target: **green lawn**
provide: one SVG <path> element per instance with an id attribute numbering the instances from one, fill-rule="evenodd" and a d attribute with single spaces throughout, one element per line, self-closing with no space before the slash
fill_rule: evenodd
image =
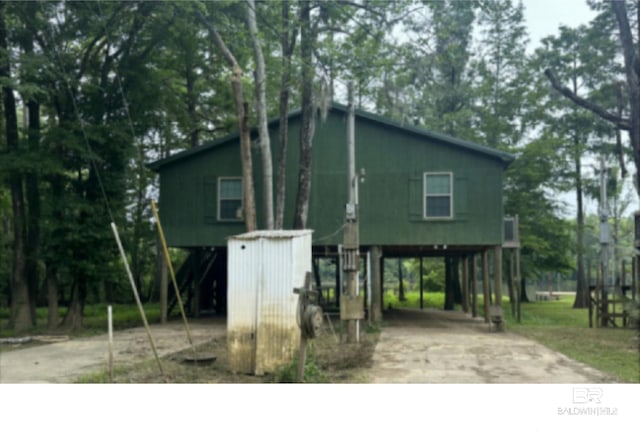
<path id="1" fill-rule="evenodd" d="M 509 302 L 505 299 L 504 309 L 507 329 L 537 341 L 546 346 L 562 353 L 569 357 L 612 375 L 622 382 L 640 383 L 640 350 L 638 346 L 639 330 L 630 328 L 588 328 L 588 309 L 572 309 L 574 297 L 564 296 L 557 300 L 526 303 L 521 304 L 521 323 L 517 323 L 516 319 L 512 317 Z"/>
<path id="2" fill-rule="evenodd" d="M 107 332 L 107 304 L 98 304 L 96 305 L 86 305 L 84 310 L 83 327 L 83 331 L 76 336 L 85 336 Z M 134 304 L 112 304 L 113 321 L 113 325 L 116 330 L 142 326 L 143 322 L 138 310 L 138 307 Z M 37 308 L 36 313 L 36 328 L 30 333 L 34 335 L 48 333 L 46 326 L 48 313 L 46 308 Z M 0 309 L 0 337 L 15 337 L 16 335 L 13 330 L 8 329 L 9 313 L 9 309 Z M 160 316 L 160 311 L 159 304 L 154 303 L 144 305 L 145 314 L 149 323 L 159 322 Z M 61 322 L 66 312 L 66 308 L 60 307 L 58 311 L 59 318 Z"/>

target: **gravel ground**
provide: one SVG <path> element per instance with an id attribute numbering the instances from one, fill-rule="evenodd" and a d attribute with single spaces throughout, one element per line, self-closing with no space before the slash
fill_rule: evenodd
<path id="1" fill-rule="evenodd" d="M 463 313 L 432 310 L 385 310 L 384 323 L 375 349 L 360 350 L 356 358 L 359 366 L 357 376 L 352 382 L 388 383 L 615 383 L 613 378 L 530 340 L 509 332 L 494 332 L 480 319 L 473 319 Z M 108 352 L 107 335 L 101 335 L 0 352 L 0 383 L 71 383 L 86 375 L 106 371 Z M 130 366 L 141 361 L 152 359 L 153 353 L 144 327 L 114 333 L 114 362 L 116 367 Z M 167 358 L 190 347 L 181 320 L 164 325 L 153 325 L 151 330 L 160 356 Z M 218 351 L 225 349 L 226 322 L 224 318 L 191 320 L 190 327 L 195 346 L 213 343 Z M 348 362 L 350 349 L 337 343 L 329 349 L 327 358 L 343 358 L 330 366 L 334 377 L 338 377 L 340 365 Z M 214 375 L 208 382 L 228 382 L 232 378 L 220 363 L 215 366 L 220 373 L 219 381 Z M 340 382 L 348 382 L 351 378 L 345 376 Z M 362 358 L 363 352 L 368 358 Z"/>

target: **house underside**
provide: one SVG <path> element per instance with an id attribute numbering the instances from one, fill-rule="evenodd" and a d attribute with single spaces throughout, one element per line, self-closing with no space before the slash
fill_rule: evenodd
<path id="1" fill-rule="evenodd" d="M 385 260 L 408 259 L 419 259 L 422 272 L 422 259 L 441 258 L 445 266 L 445 309 L 458 308 L 474 316 L 484 316 L 487 323 L 490 319 L 489 304 L 500 304 L 503 291 L 503 280 L 507 281 L 508 294 L 514 305 L 518 299 L 516 287 L 519 277 L 519 257 L 517 248 L 504 248 L 500 246 L 470 245 L 389 245 L 385 246 L 360 246 L 360 292 L 364 299 L 366 320 L 379 321 L 388 305 L 383 304 L 385 273 Z M 188 311 L 194 318 L 204 314 L 227 315 L 227 247 L 187 248 L 189 255 L 178 271 L 177 278 Z M 340 306 L 340 292 L 335 290 L 336 285 L 344 287 L 344 277 L 341 268 L 341 245 L 318 245 L 312 247 L 313 263 L 313 286 L 320 294 L 320 303 L 326 313 L 338 315 Z M 174 289 L 170 287 L 169 314 L 177 312 Z M 427 291 L 420 276 L 418 286 L 420 296 L 419 306 L 424 308 L 423 294 Z M 480 311 L 478 296 L 490 299 Z M 324 277 L 320 273 L 320 261 L 324 261 Z M 401 283 L 399 277 L 393 288 L 395 292 Z M 328 266 L 332 271 L 330 279 L 326 275 Z"/>

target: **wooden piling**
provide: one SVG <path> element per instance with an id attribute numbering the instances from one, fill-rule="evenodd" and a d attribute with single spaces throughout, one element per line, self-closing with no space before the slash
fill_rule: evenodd
<path id="1" fill-rule="evenodd" d="M 468 274 L 469 276 L 468 263 L 468 257 L 463 257 L 462 266 L 462 306 L 464 313 L 469 313 L 469 281 Z"/>
<path id="2" fill-rule="evenodd" d="M 383 298 L 382 285 L 381 264 L 382 250 L 380 246 L 373 246 L 371 249 L 371 259 L 372 281 L 372 321 L 375 323 L 379 323 L 382 319 L 382 308 Z"/>
<path id="3" fill-rule="evenodd" d="M 472 295 L 471 302 L 472 300 L 471 309 L 472 317 L 476 318 L 478 314 L 477 305 L 477 289 L 476 270 L 477 264 L 476 260 L 476 256 L 477 255 L 473 254 L 470 259 L 471 264 L 470 268 L 471 288 Z"/>
<path id="4" fill-rule="evenodd" d="M 502 306 L 502 249 L 499 245 L 494 248 L 494 255 L 495 265 L 494 270 L 495 290 L 494 295 L 495 301 L 495 305 Z"/>
<path id="5" fill-rule="evenodd" d="M 515 250 L 511 248 L 509 255 L 509 269 L 508 286 L 512 317 L 516 317 L 516 312 L 515 289 L 515 258 L 514 260 Z"/>
<path id="6" fill-rule="evenodd" d="M 485 323 L 490 323 L 490 315 L 489 311 L 490 301 L 489 276 L 488 254 L 488 250 L 485 249 L 482 253 L 483 280 L 484 313 Z"/>

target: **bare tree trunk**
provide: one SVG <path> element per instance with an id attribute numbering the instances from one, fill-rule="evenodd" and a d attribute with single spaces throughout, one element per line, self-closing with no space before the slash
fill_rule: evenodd
<path id="1" fill-rule="evenodd" d="M 269 230 L 273 229 L 274 225 L 273 196 L 273 177 L 272 158 L 266 108 L 266 86 L 265 63 L 258 35 L 258 31 L 256 23 L 255 10 L 256 5 L 254 0 L 247 0 L 248 5 L 247 12 L 247 20 L 252 42 L 256 66 L 255 73 L 255 79 L 259 136 L 262 162 L 263 188 L 263 202 L 264 220 L 265 228 Z"/>
<path id="2" fill-rule="evenodd" d="M 298 179 L 298 187 L 294 219 L 294 229 L 301 229 L 306 228 L 309 206 L 311 183 L 312 141 L 314 133 L 315 123 L 313 104 L 313 90 L 312 86 L 314 74 L 312 65 L 314 40 L 316 35 L 316 30 L 311 25 L 310 13 L 311 1 L 301 1 L 300 21 L 301 31 L 302 88 L 302 111 L 300 135 L 300 165 Z"/>
<path id="3" fill-rule="evenodd" d="M 86 297 L 86 279 L 82 276 L 77 278 L 72 290 L 70 303 L 62 323 L 63 328 L 69 331 L 77 331 L 83 328 L 83 313 Z"/>
<path id="4" fill-rule="evenodd" d="M 31 314 L 34 326 L 36 323 L 36 303 L 40 282 L 39 262 L 40 250 L 40 228 L 41 206 L 39 183 L 39 177 L 36 171 L 30 171 L 25 176 L 26 194 L 28 209 L 27 215 L 26 244 L 26 272 L 27 282 L 29 289 Z M 40 104 L 34 101 L 29 101 L 27 105 L 28 109 L 29 151 L 38 152 L 40 133 Z"/>
<path id="5" fill-rule="evenodd" d="M 232 80 L 236 95 L 237 114 L 240 122 L 241 148 L 241 153 L 243 176 L 243 185 L 244 203 L 245 225 L 247 231 L 253 231 L 257 230 L 255 196 L 253 177 L 253 168 L 251 150 L 250 134 L 248 124 L 248 107 L 246 103 L 241 104 L 242 98 L 241 72 L 239 68 L 234 71 Z"/>
<path id="6" fill-rule="evenodd" d="M 56 329 L 59 323 L 58 310 L 58 292 L 57 279 L 54 268 L 47 267 L 46 274 L 46 279 L 48 303 L 48 313 L 47 328 L 51 330 Z"/>
<path id="7" fill-rule="evenodd" d="M 26 278 L 25 267 L 26 260 L 25 241 L 26 234 L 25 229 L 26 213 L 23 188 L 23 177 L 21 173 L 13 171 L 9 176 L 13 216 L 13 232 L 14 236 L 13 259 L 11 287 L 12 300 L 11 307 L 10 326 L 19 332 L 31 329 L 33 325 L 28 283 Z M 17 153 L 19 143 L 16 104 L 13 89 L 5 85 L 2 89 L 4 110 L 7 148 L 10 153 Z M 0 1 L 0 48 L 4 53 L 8 53 L 8 47 L 5 14 L 6 2 Z M 9 56 L 5 54 L 0 62 L 0 78 L 11 79 L 11 69 Z"/>
<path id="8" fill-rule="evenodd" d="M 583 198 L 583 191 L 581 173 L 581 165 L 580 156 L 576 155 L 575 159 L 576 181 L 577 215 L 577 279 L 576 294 L 573 306 L 575 308 L 586 308 L 589 304 L 589 294 L 586 280 L 584 260 L 584 221 Z M 577 141 L 577 137 L 574 139 Z"/>
<path id="9" fill-rule="evenodd" d="M 26 247 L 26 276 L 29 289 L 31 314 L 34 326 L 36 322 L 36 303 L 40 281 L 40 276 L 38 264 L 40 253 L 40 223 L 41 211 L 39 177 L 36 170 L 30 170 L 25 175 L 27 206 Z M 26 98 L 26 125 L 29 151 L 37 154 L 40 146 L 40 103 L 32 98 Z M 22 43 L 26 55 L 32 55 L 34 46 L 33 35 L 27 32 Z M 36 8 L 29 8 L 30 16 L 35 19 Z"/>
<path id="10" fill-rule="evenodd" d="M 242 79 L 243 73 L 234 56 L 229 50 L 213 24 L 198 10 L 198 15 L 202 23 L 207 27 L 214 42 L 222 52 L 232 70 L 231 83 L 236 107 L 236 111 L 240 132 L 240 142 L 243 179 L 244 210 L 246 231 L 255 231 L 257 227 L 256 222 L 256 215 L 255 198 L 253 178 L 253 171 L 250 136 L 248 125 L 247 105 L 244 101 Z"/>
<path id="11" fill-rule="evenodd" d="M 289 18 L 289 1 L 283 0 L 281 5 L 282 9 L 282 29 L 281 36 L 282 58 L 282 66 L 283 70 L 281 78 L 279 115 L 279 147 L 276 186 L 276 206 L 274 227 L 282 230 L 284 223 L 285 198 L 286 190 L 286 156 L 288 140 L 288 119 L 289 89 L 291 77 L 291 60 L 297 36 L 297 31 L 292 29 L 292 35 L 289 34 L 290 29 Z"/>
<path id="12" fill-rule="evenodd" d="M 640 69 L 638 65 L 638 51 L 634 43 L 632 35 L 625 1 L 612 1 L 611 6 L 619 26 L 619 35 L 623 52 L 627 82 L 627 87 L 629 98 L 629 107 L 630 111 L 628 131 L 636 167 L 638 170 L 640 167 L 640 85 L 639 81 Z M 636 176 L 637 191 L 640 193 L 640 175 Z M 640 22 L 637 22 L 638 30 L 640 33 Z M 640 1 L 637 1 L 635 6 L 640 7 Z"/>
<path id="13" fill-rule="evenodd" d="M 197 104 L 197 99 L 195 87 L 196 77 L 192 65 L 186 61 L 185 67 L 186 71 L 187 109 L 189 116 L 190 127 L 191 129 L 189 135 L 190 147 L 194 148 L 199 146 L 199 132 L 197 114 L 196 108 Z"/>

